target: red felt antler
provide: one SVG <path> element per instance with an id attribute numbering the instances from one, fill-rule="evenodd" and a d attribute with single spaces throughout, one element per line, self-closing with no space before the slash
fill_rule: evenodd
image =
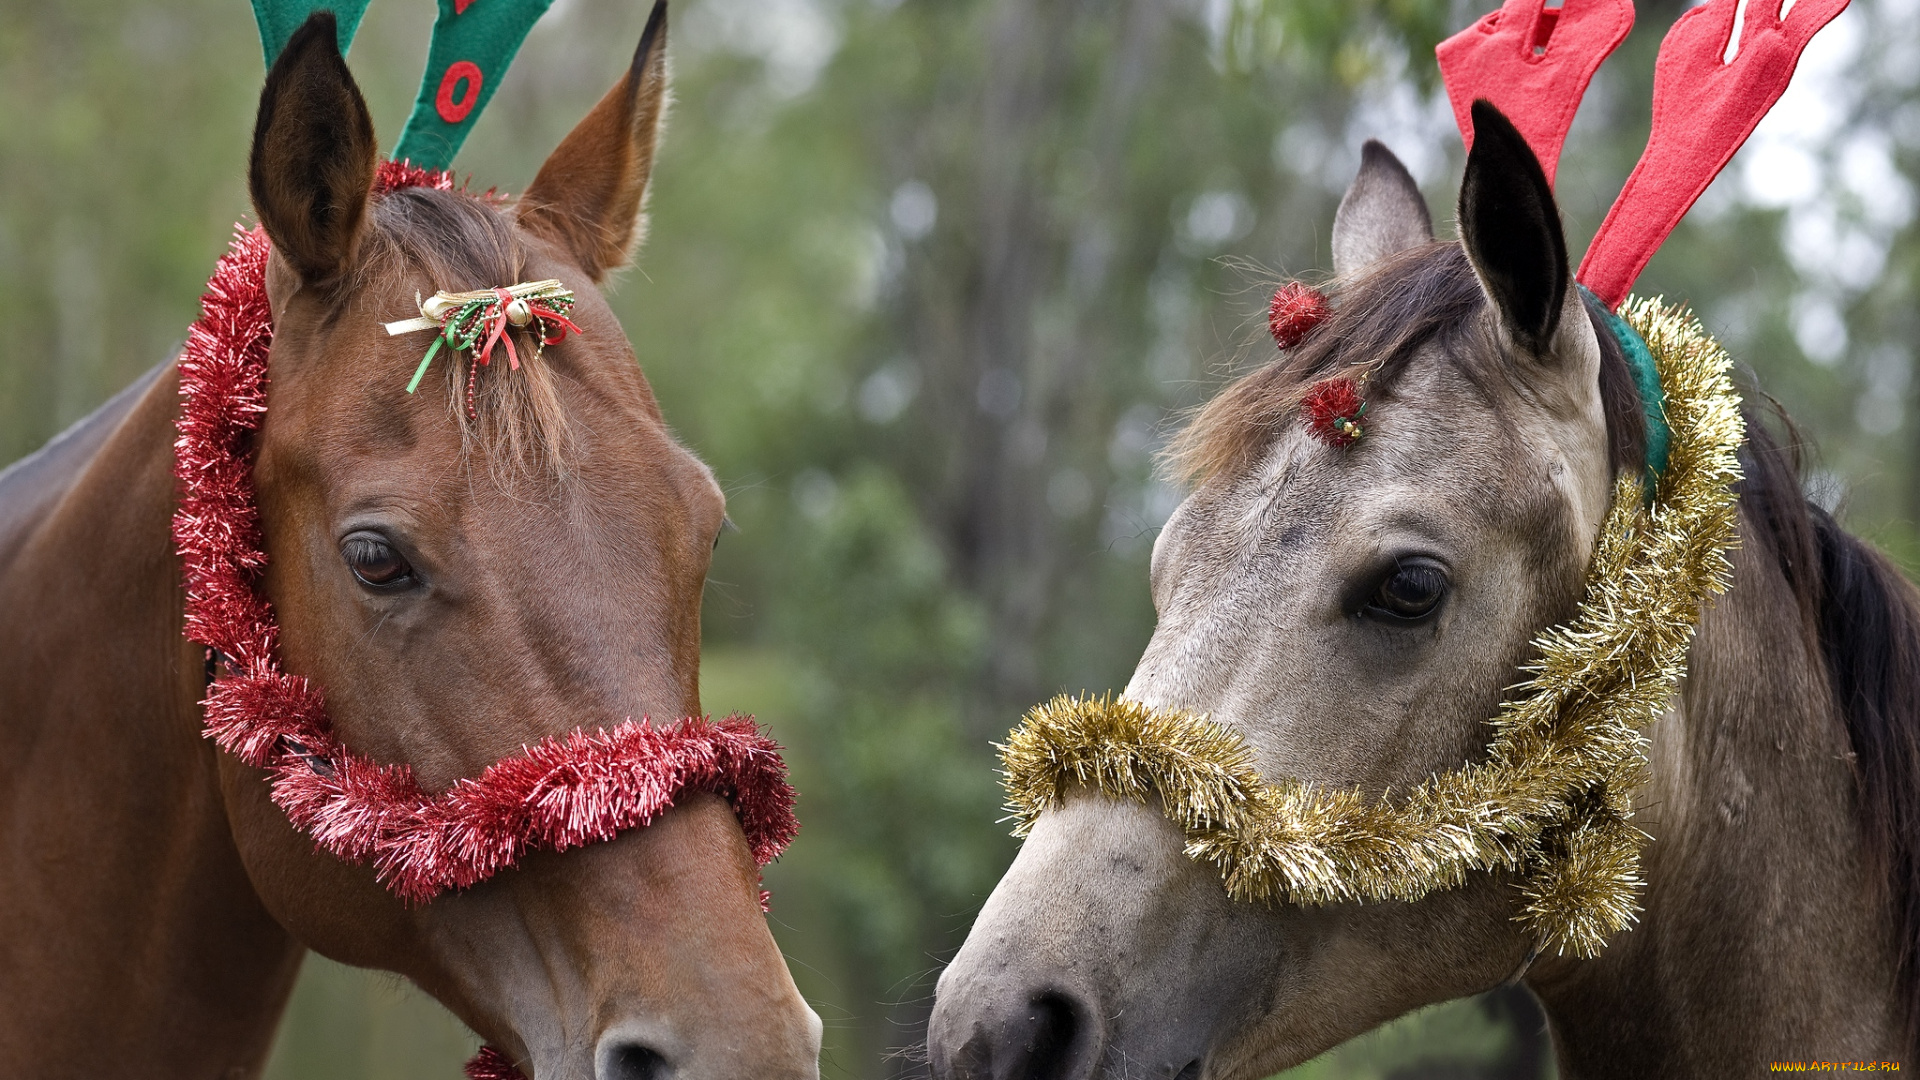
<path id="1" fill-rule="evenodd" d="M 1733 59 L 1725 55 L 1736 31 L 1738 0 L 1713 0 L 1682 15 L 1663 41 L 1655 68 L 1652 129 L 1648 146 L 1592 242 L 1576 276 L 1610 308 L 1619 305 L 1654 252 L 1784 92 L 1800 56 L 1813 35 L 1846 8 L 1848 0 L 1784 0 L 1789 6 L 1784 19 L 1780 15 L 1781 0 L 1751 0 Z"/>
<path id="2" fill-rule="evenodd" d="M 1547 7 L 1544 0 L 1506 0 L 1503 6 L 1442 43 L 1435 52 L 1462 135 L 1470 150 L 1472 142 L 1471 104 L 1476 99 L 1489 99 L 1527 139 L 1552 184 L 1564 139 L 1593 73 L 1630 31 L 1635 17 L 1631 0 L 1565 0 L 1564 7 Z"/>

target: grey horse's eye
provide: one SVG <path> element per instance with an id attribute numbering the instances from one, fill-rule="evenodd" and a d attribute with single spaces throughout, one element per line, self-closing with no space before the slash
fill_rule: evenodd
<path id="1" fill-rule="evenodd" d="M 1413 622 L 1423 620 L 1436 611 L 1450 584 L 1444 567 L 1428 559 L 1403 559 L 1397 561 L 1367 603 L 1365 613 L 1392 622 Z"/>
<path id="2" fill-rule="evenodd" d="M 356 578 L 365 585 L 375 588 L 390 588 L 412 580 L 412 568 L 406 559 L 383 537 L 373 532 L 357 532 L 348 536 L 342 543 L 342 555 Z"/>

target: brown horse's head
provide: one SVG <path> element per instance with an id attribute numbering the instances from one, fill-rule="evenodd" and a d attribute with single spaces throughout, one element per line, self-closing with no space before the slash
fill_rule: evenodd
<path id="1" fill-rule="evenodd" d="M 725 503 L 710 471 L 671 435 L 620 325 L 596 287 L 635 242 L 665 96 L 664 21 L 657 10 L 628 73 L 563 142 L 516 202 L 420 187 L 373 195 L 377 153 L 369 112 L 339 53 L 330 17 L 316 17 L 290 41 L 264 87 L 249 172 L 253 201 L 274 247 L 267 275 L 274 320 L 269 411 L 258 441 L 258 499 L 286 667 L 319 685 L 342 743 L 381 762 L 409 764 L 426 790 L 437 791 L 546 736 L 646 717 L 662 722 L 699 713 L 699 601 Z M 477 886 L 409 907 L 376 882 L 372 871 L 320 853 L 269 800 L 265 774 L 223 757 L 225 795 L 248 872 L 274 916 L 315 950 L 347 963 L 397 971 L 415 981 L 538 1078 L 814 1077 L 819 1022 L 798 994 L 758 906 L 758 868 L 728 804 L 714 796 L 690 797 L 650 826 L 566 854 L 539 853 Z M 468 364 L 443 351 L 420 393 L 404 390 L 429 336 L 388 337 L 381 324 L 417 314 L 417 296 L 557 278 L 578 295 L 572 318 L 583 331 L 530 360 L 479 368 L 469 413 Z"/>

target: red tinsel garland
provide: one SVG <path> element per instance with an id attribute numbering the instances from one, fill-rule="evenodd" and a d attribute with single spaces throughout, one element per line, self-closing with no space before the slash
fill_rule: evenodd
<path id="1" fill-rule="evenodd" d="M 484 1048 L 465 1064 L 464 1071 L 469 1080 L 526 1080 L 525 1076 L 501 1051 L 490 1045 Z"/>
<path id="2" fill-rule="evenodd" d="M 414 165 L 409 161 L 382 160 L 377 167 L 373 190 L 376 195 L 388 193 L 401 188 L 414 187 L 425 187 L 437 190 L 453 190 L 454 185 L 452 172 L 427 169 Z"/>
<path id="3" fill-rule="evenodd" d="M 264 415 L 272 326 L 264 282 L 269 241 L 259 228 L 240 231 L 215 270 L 178 366 L 182 394 L 174 469 L 181 491 L 172 531 L 186 573 L 186 635 L 219 654 L 226 669 L 208 686 L 205 733 L 233 755 L 272 774 L 272 799 L 321 847 L 346 861 L 372 863 L 381 882 L 410 903 L 482 881 L 533 849 L 566 850 L 648 824 L 687 790 L 711 791 L 730 799 L 757 861 L 763 865 L 779 854 L 798 829 L 779 748 L 748 718 L 688 718 L 657 729 L 644 721 L 546 739 L 435 796 L 422 791 L 407 765 L 382 765 L 341 745 L 333 734 L 317 687 L 279 668 L 275 615 L 255 584 L 266 563 L 251 480 L 251 440 Z M 376 190 L 419 184 L 448 189 L 448 175 L 387 163 L 381 170 Z"/>

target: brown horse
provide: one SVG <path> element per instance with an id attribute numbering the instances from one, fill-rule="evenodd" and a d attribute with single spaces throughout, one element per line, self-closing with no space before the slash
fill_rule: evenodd
<path id="1" fill-rule="evenodd" d="M 1514 918 L 1522 901 L 1511 875 L 1483 873 L 1417 902 L 1342 903 L 1319 908 L 1231 901 L 1216 872 L 1183 854 L 1184 834 L 1155 807 L 1082 793 L 1042 816 L 939 985 L 929 1047 L 940 1080 L 1087 1080 L 1091 1077 L 1250 1080 L 1302 1061 L 1409 1010 L 1524 978 L 1547 1006 L 1563 1078 L 1756 1076 L 1775 1061 L 1899 1061 L 1914 1067 L 1920 948 L 1920 599 L 1889 562 L 1802 499 L 1793 459 L 1750 418 L 1732 590 L 1703 613 L 1680 694 L 1651 731 L 1649 781 L 1637 792 L 1635 824 L 1648 832 L 1640 922 L 1591 960 L 1541 955 Z M 1155 543 L 1151 581 L 1160 621 L 1125 693 L 1139 702 L 1209 714 L 1245 738 L 1262 773 L 1387 796 L 1486 755 L 1492 717 L 1544 629 L 1572 615 L 1616 474 L 1643 469 L 1647 436 L 1639 393 L 1601 311 L 1573 289 L 1552 190 L 1525 140 L 1497 113 L 1479 110 L 1460 200 L 1460 242 L 1434 242 L 1421 194 L 1395 158 L 1374 143 L 1334 222 L 1338 311 L 1307 343 L 1223 392 L 1186 433 L 1179 458 L 1198 484 Z M 1365 439 L 1346 452 L 1317 443 L 1293 417 L 1305 386 L 1372 366 Z"/>
<path id="2" fill-rule="evenodd" d="M 344 744 L 383 762 L 408 763 L 431 792 L 549 735 L 648 715 L 661 721 L 699 713 L 700 597 L 724 502 L 709 470 L 671 436 L 619 324 L 594 285 L 623 262 L 636 237 L 666 91 L 663 21 L 656 15 L 626 77 L 579 123 L 516 202 L 417 187 L 371 196 L 377 157 L 371 118 L 337 48 L 331 16 L 318 16 L 292 40 L 264 86 L 250 169 L 252 202 L 274 245 L 267 276 L 274 320 L 269 411 L 257 439 L 255 482 L 286 666 L 322 687 Z M 651 825 L 566 854 L 537 853 L 478 886 L 409 907 L 376 882 L 373 870 L 321 853 L 269 799 L 268 780 L 201 737 L 207 654 L 182 636 L 182 577 L 168 529 L 176 492 L 170 469 L 179 378 L 164 364 L 0 478 L 0 926 L 0 1072 L 19 1077 L 247 1077 L 259 1073 L 305 949 L 411 978 L 538 1080 L 815 1077 L 820 1023 L 798 994 L 758 906 L 757 866 L 729 805 L 713 795 L 686 798 Z M 416 295 L 547 278 L 573 286 L 582 331 L 510 373 L 501 362 L 482 370 L 472 419 L 465 412 L 465 369 L 411 397 L 403 391 L 425 339 L 385 335 L 381 323 L 415 314 Z"/>

